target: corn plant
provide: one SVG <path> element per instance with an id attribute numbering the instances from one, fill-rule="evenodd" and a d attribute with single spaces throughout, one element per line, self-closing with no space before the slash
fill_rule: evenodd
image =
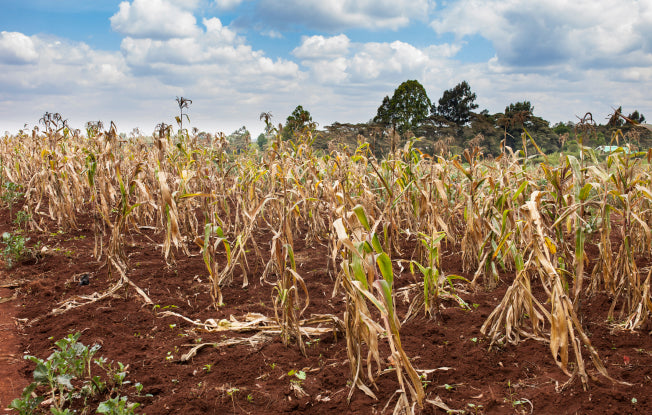
<path id="1" fill-rule="evenodd" d="M 342 282 L 346 294 L 347 308 L 345 315 L 347 350 L 350 362 L 352 387 L 349 393 L 349 400 L 355 387 L 375 398 L 374 394 L 364 383 L 361 376 L 363 361 L 361 345 L 365 342 L 368 348 L 367 367 L 367 377 L 370 382 L 374 382 L 371 365 L 372 357 L 379 366 L 378 333 L 386 332 L 391 352 L 390 359 L 394 364 L 401 391 L 396 411 L 410 411 L 410 402 L 408 396 L 421 407 L 425 394 L 419 377 L 402 347 L 399 331 L 400 327 L 393 296 L 393 285 L 394 277 L 391 258 L 383 249 L 376 230 L 380 222 L 376 222 L 372 227 L 363 206 L 357 205 L 352 212 L 334 221 L 333 226 L 338 239 L 338 247 L 342 247 Z M 376 322 L 367 308 L 367 301 L 374 305 L 380 314 L 381 323 Z M 357 225 L 350 220 L 354 215 L 357 219 Z"/>
<path id="2" fill-rule="evenodd" d="M 9 207 L 10 219 L 13 217 L 13 208 L 16 203 L 18 203 L 21 197 L 24 196 L 24 193 L 21 185 L 14 183 L 10 181 L 3 181 L 0 187 L 0 199 Z"/>
<path id="3" fill-rule="evenodd" d="M 272 240 L 272 260 L 277 273 L 277 281 L 273 290 L 273 302 L 276 321 L 281 330 L 281 338 L 286 347 L 293 339 L 297 342 L 302 354 L 306 355 L 302 331 L 299 320 L 309 304 L 309 296 L 307 287 L 302 277 L 298 274 L 292 246 L 283 234 L 277 232 Z M 303 306 L 301 302 L 301 293 L 304 297 Z"/>
<path id="4" fill-rule="evenodd" d="M 553 255 L 556 250 L 550 239 L 546 234 L 540 211 L 541 193 L 534 192 L 531 198 L 522 208 L 525 221 L 522 235 L 531 241 L 531 250 L 528 255 L 528 260 L 523 265 L 519 259 L 517 267 L 519 271 L 517 278 L 506 294 L 503 301 L 488 318 L 481 330 L 492 338 L 492 342 L 499 338 L 502 331 L 513 341 L 518 341 L 518 337 L 511 337 L 513 332 L 520 332 L 532 337 L 541 338 L 542 322 L 549 323 L 549 340 L 550 350 L 555 361 L 562 371 L 573 379 L 579 377 L 584 388 L 588 388 L 588 377 L 583 356 L 583 348 L 588 351 L 594 365 L 600 374 L 615 382 L 608 374 L 597 352 L 586 335 L 564 285 L 558 268 L 553 265 Z M 525 271 L 534 272 L 539 276 L 547 294 L 550 310 L 544 309 L 531 293 L 529 280 Z M 530 334 L 522 330 L 519 317 L 527 312 L 532 323 Z M 572 349 L 575 359 L 575 366 L 572 374 L 569 370 L 569 353 Z"/>
<path id="5" fill-rule="evenodd" d="M 204 228 L 204 233 L 203 238 L 196 238 L 195 242 L 202 250 L 202 257 L 209 274 L 211 282 L 211 296 L 215 307 L 223 306 L 223 298 L 220 285 L 218 265 L 215 259 L 215 255 L 218 245 L 223 244 L 226 252 L 228 264 L 231 262 L 231 252 L 230 245 L 224 235 L 221 227 L 213 223 L 207 223 Z M 211 245 L 211 238 L 213 234 L 217 235 L 215 240 Z"/>
<path id="6" fill-rule="evenodd" d="M 139 201 L 135 203 L 131 200 L 137 186 L 138 176 L 142 170 L 142 164 L 137 164 L 134 169 L 129 181 L 125 184 L 119 169 L 117 165 L 115 174 L 119 184 L 120 196 L 120 202 L 113 222 L 111 228 L 111 235 L 107 250 L 107 264 L 109 268 L 109 278 L 115 272 L 120 276 L 121 280 L 125 279 L 128 267 L 127 256 L 124 250 L 124 239 L 127 229 L 127 221 L 130 214 L 140 205 Z"/>
<path id="7" fill-rule="evenodd" d="M 619 303 L 621 307 L 619 318 L 625 318 L 624 328 L 634 329 L 640 326 L 649 316 L 652 311 L 652 303 L 650 299 L 649 274 L 643 282 L 637 263 L 637 256 L 643 253 L 648 252 L 652 243 L 652 233 L 648 224 L 644 219 L 649 211 L 652 200 L 652 194 L 649 187 L 650 177 L 642 172 L 637 167 L 639 160 L 621 152 L 609 157 L 609 164 L 614 165 L 615 169 L 613 173 L 609 175 L 609 181 L 614 185 L 614 189 L 607 194 L 612 202 L 604 212 L 606 216 L 603 220 L 609 220 L 609 216 L 614 212 L 622 217 L 624 223 L 620 231 L 622 242 L 617 255 L 608 263 L 602 261 L 604 282 L 605 287 L 615 296 L 607 318 L 613 319 L 615 310 Z M 603 230 L 606 238 L 611 229 L 607 228 Z"/>
<path id="8" fill-rule="evenodd" d="M 457 300 L 462 307 L 468 307 L 466 303 L 456 294 L 452 281 L 457 280 L 469 281 L 462 277 L 457 275 L 444 275 L 440 270 L 440 259 L 439 254 L 440 242 L 445 238 L 445 234 L 441 232 L 431 236 L 419 232 L 420 240 L 427 253 L 427 261 L 425 265 L 415 260 L 410 261 L 410 270 L 413 275 L 415 274 L 415 265 L 420 272 L 423 278 L 423 304 L 426 315 L 432 318 L 439 309 L 440 303 L 440 299 L 444 298 Z"/>

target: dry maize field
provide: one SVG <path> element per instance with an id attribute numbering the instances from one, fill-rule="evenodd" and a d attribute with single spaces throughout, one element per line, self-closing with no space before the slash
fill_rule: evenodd
<path id="1" fill-rule="evenodd" d="M 220 414 L 337 413 L 373 414 L 648 413 L 652 411 L 651 271 L 652 181 L 651 152 L 635 154 L 619 151 L 600 159 L 588 148 L 577 157 L 562 155 L 558 164 L 509 151 L 489 160 L 476 147 L 454 157 L 425 156 L 411 141 L 382 159 L 374 157 L 363 137 L 356 146 L 333 145 L 329 152 L 315 152 L 309 136 L 283 142 L 279 133 L 265 150 L 230 151 L 224 135 L 199 136 L 162 127 L 153 136 L 121 139 L 113 125 L 107 130 L 90 128 L 85 135 L 62 128 L 46 128 L 0 138 L 2 252 L 0 302 L 3 334 L 0 403 L 4 413 Z"/>

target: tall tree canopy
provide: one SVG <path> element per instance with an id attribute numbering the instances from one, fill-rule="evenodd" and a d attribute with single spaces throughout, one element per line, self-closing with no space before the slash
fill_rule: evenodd
<path id="1" fill-rule="evenodd" d="M 238 152 L 247 148 L 251 141 L 251 134 L 246 127 L 247 126 L 243 126 L 227 136 L 227 140 L 228 140 L 233 149 L 237 150 Z"/>
<path id="2" fill-rule="evenodd" d="M 472 91 L 467 81 L 463 81 L 451 89 L 444 91 L 442 98 L 439 99 L 437 106 L 433 105 L 431 111 L 433 115 L 438 115 L 443 117 L 450 122 L 454 123 L 460 127 L 466 125 L 470 119 L 471 111 L 479 107 L 475 102 L 477 96 Z"/>
<path id="3" fill-rule="evenodd" d="M 529 101 L 518 102 L 509 104 L 505 109 L 505 116 L 512 118 L 520 118 L 522 123 L 532 116 L 534 111 L 534 108 Z"/>
<path id="4" fill-rule="evenodd" d="M 641 123 L 645 123 L 645 116 L 642 114 L 637 110 L 634 111 L 634 112 L 628 115 L 628 119 L 640 124 Z"/>
<path id="5" fill-rule="evenodd" d="M 428 118 L 428 114 L 431 103 L 423 86 L 417 80 L 408 80 L 399 85 L 395 91 L 391 99 L 386 95 L 381 105 L 378 109 L 374 122 L 394 126 L 401 133 L 417 128 Z"/>
<path id="6" fill-rule="evenodd" d="M 504 113 L 497 118 L 497 125 L 503 129 L 505 141 L 505 144 L 513 149 L 521 149 L 523 142 L 521 135 L 526 128 L 530 135 L 536 142 L 540 149 L 546 153 L 550 153 L 559 150 L 560 143 L 558 134 L 550 128 L 549 122 L 541 118 L 534 115 L 534 107 L 530 101 L 519 101 L 521 102 L 512 103 L 507 106 Z M 529 140 L 526 140 L 530 154 L 536 150 L 530 145 Z M 559 131 L 563 131 L 563 129 L 558 126 Z"/>
<path id="7" fill-rule="evenodd" d="M 300 105 L 294 109 L 291 115 L 287 117 L 285 125 L 283 129 L 283 138 L 287 140 L 292 138 L 296 134 L 302 134 L 315 128 L 316 124 L 313 120 L 311 114 Z"/>

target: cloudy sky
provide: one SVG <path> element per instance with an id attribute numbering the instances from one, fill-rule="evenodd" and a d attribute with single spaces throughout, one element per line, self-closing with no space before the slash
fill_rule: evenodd
<path id="1" fill-rule="evenodd" d="M 254 134 L 262 130 L 259 114 L 270 110 L 276 123 L 283 122 L 297 105 L 303 105 L 322 126 L 335 122 L 365 122 L 372 118 L 385 95 L 390 95 L 401 82 L 415 78 L 423 84 L 431 100 L 437 101 L 445 90 L 466 79 L 477 94 L 480 108 L 499 113 L 511 102 L 530 100 L 537 114 L 552 122 L 573 120 L 590 110 L 600 123 L 614 107 L 621 105 L 626 113 L 637 109 L 652 120 L 652 2 L 646 0 L 473 0 L 442 1 L 420 0 L 43 0 L 2 1 L 0 20 L 0 130 L 15 132 L 26 123 L 33 126 L 45 111 L 61 113 L 77 129 L 90 120 L 115 121 L 121 131 L 129 132 L 134 126 L 149 134 L 158 122 L 173 123 L 178 95 L 194 100 L 190 110 L 191 125 L 204 131 L 229 133 L 245 124 Z"/>

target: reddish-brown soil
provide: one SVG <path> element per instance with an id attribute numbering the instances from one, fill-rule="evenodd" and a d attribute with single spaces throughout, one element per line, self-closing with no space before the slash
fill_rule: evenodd
<path id="1" fill-rule="evenodd" d="M 347 403 L 349 371 L 345 340 L 331 333 L 311 339 L 304 358 L 296 346 L 285 347 L 277 335 L 266 342 L 201 349 L 191 361 L 181 364 L 178 358 L 195 344 L 253 336 L 257 333 L 203 332 L 182 319 L 161 315 L 165 308 L 195 320 L 239 318 L 252 311 L 273 317 L 272 286 L 259 280 L 264 268 L 260 260 L 249 260 L 249 287 L 242 288 L 242 276 L 236 273 L 233 284 L 223 289 L 225 305 L 216 310 L 212 307 L 206 270 L 197 248 L 191 248 L 192 257 L 176 251 L 176 265 L 168 267 L 161 254 L 162 235 L 147 229 L 142 236 L 133 232 L 126 238 L 130 268 L 127 276 L 147 293 L 158 307 L 146 305 L 133 289 L 119 291 L 116 296 L 54 316 L 48 313 L 59 304 L 76 296 L 103 292 L 111 286 L 106 269 L 92 257 L 93 239 L 91 225 L 82 218 L 79 230 L 59 233 L 52 223 L 46 233 L 28 232 L 30 247 L 39 242 L 48 248 L 44 254 L 7 270 L 2 267 L 0 298 L 17 298 L 0 303 L 0 404 L 3 409 L 31 380 L 34 365 L 22 358 L 23 353 L 45 358 L 53 351 L 53 342 L 71 333 L 82 332 L 80 342 L 103 346 L 97 354 L 129 365 L 128 380 L 144 384 L 143 393 L 152 397 L 136 397 L 132 387 L 126 387 L 123 392 L 142 404 L 137 413 L 164 414 L 392 413 L 398 383 L 392 371 L 378 377 L 375 401 L 357 389 Z M 417 370 L 431 370 L 426 379 L 427 400 L 434 401 L 438 397 L 452 409 L 481 413 L 496 414 L 519 413 L 605 414 L 652 413 L 652 339 L 648 331 L 637 333 L 615 331 L 605 320 L 610 303 L 606 295 L 583 299 L 582 324 L 612 377 L 633 385 L 616 384 L 598 375 L 586 353 L 587 371 L 597 377 L 586 392 L 578 381 L 561 390 L 568 379 L 554 363 L 547 345 L 533 340 L 491 348 L 478 329 L 501 299 L 510 281 L 507 274 L 496 289 L 467 292 L 461 284 L 457 293 L 474 308 L 468 312 L 449 301 L 434 320 L 424 317 L 422 312 L 400 328 L 403 345 Z M 342 318 L 345 303 L 341 292 L 332 298 L 334 277 L 329 270 L 327 247 L 295 240 L 298 270 L 307 283 L 311 301 L 305 315 L 330 313 Z M 450 245 L 441 256 L 444 272 L 469 276 L 462 272 L 459 253 Z M 298 397 L 291 388 L 290 370 L 303 370 L 307 377 L 300 383 L 308 396 Z M 0 221 L 0 233 L 15 228 L 4 209 Z M 407 269 L 395 281 L 399 288 L 415 281 Z M 268 252 L 270 235 L 255 235 L 261 251 Z M 79 286 L 76 280 L 81 273 L 91 273 L 90 286 Z M 419 413 L 446 413 L 430 402 Z M 399 312 L 403 317 L 409 305 L 398 296 Z"/>
<path id="2" fill-rule="evenodd" d="M 22 349 L 14 317 L 17 313 L 16 306 L 16 301 L 12 300 L 13 290 L 6 288 L 0 288 L 0 339 L 0 383 L 2 386 L 0 389 L 0 408 L 5 409 L 14 397 L 20 396 L 23 388 L 27 383 L 18 372 L 22 365 Z"/>

